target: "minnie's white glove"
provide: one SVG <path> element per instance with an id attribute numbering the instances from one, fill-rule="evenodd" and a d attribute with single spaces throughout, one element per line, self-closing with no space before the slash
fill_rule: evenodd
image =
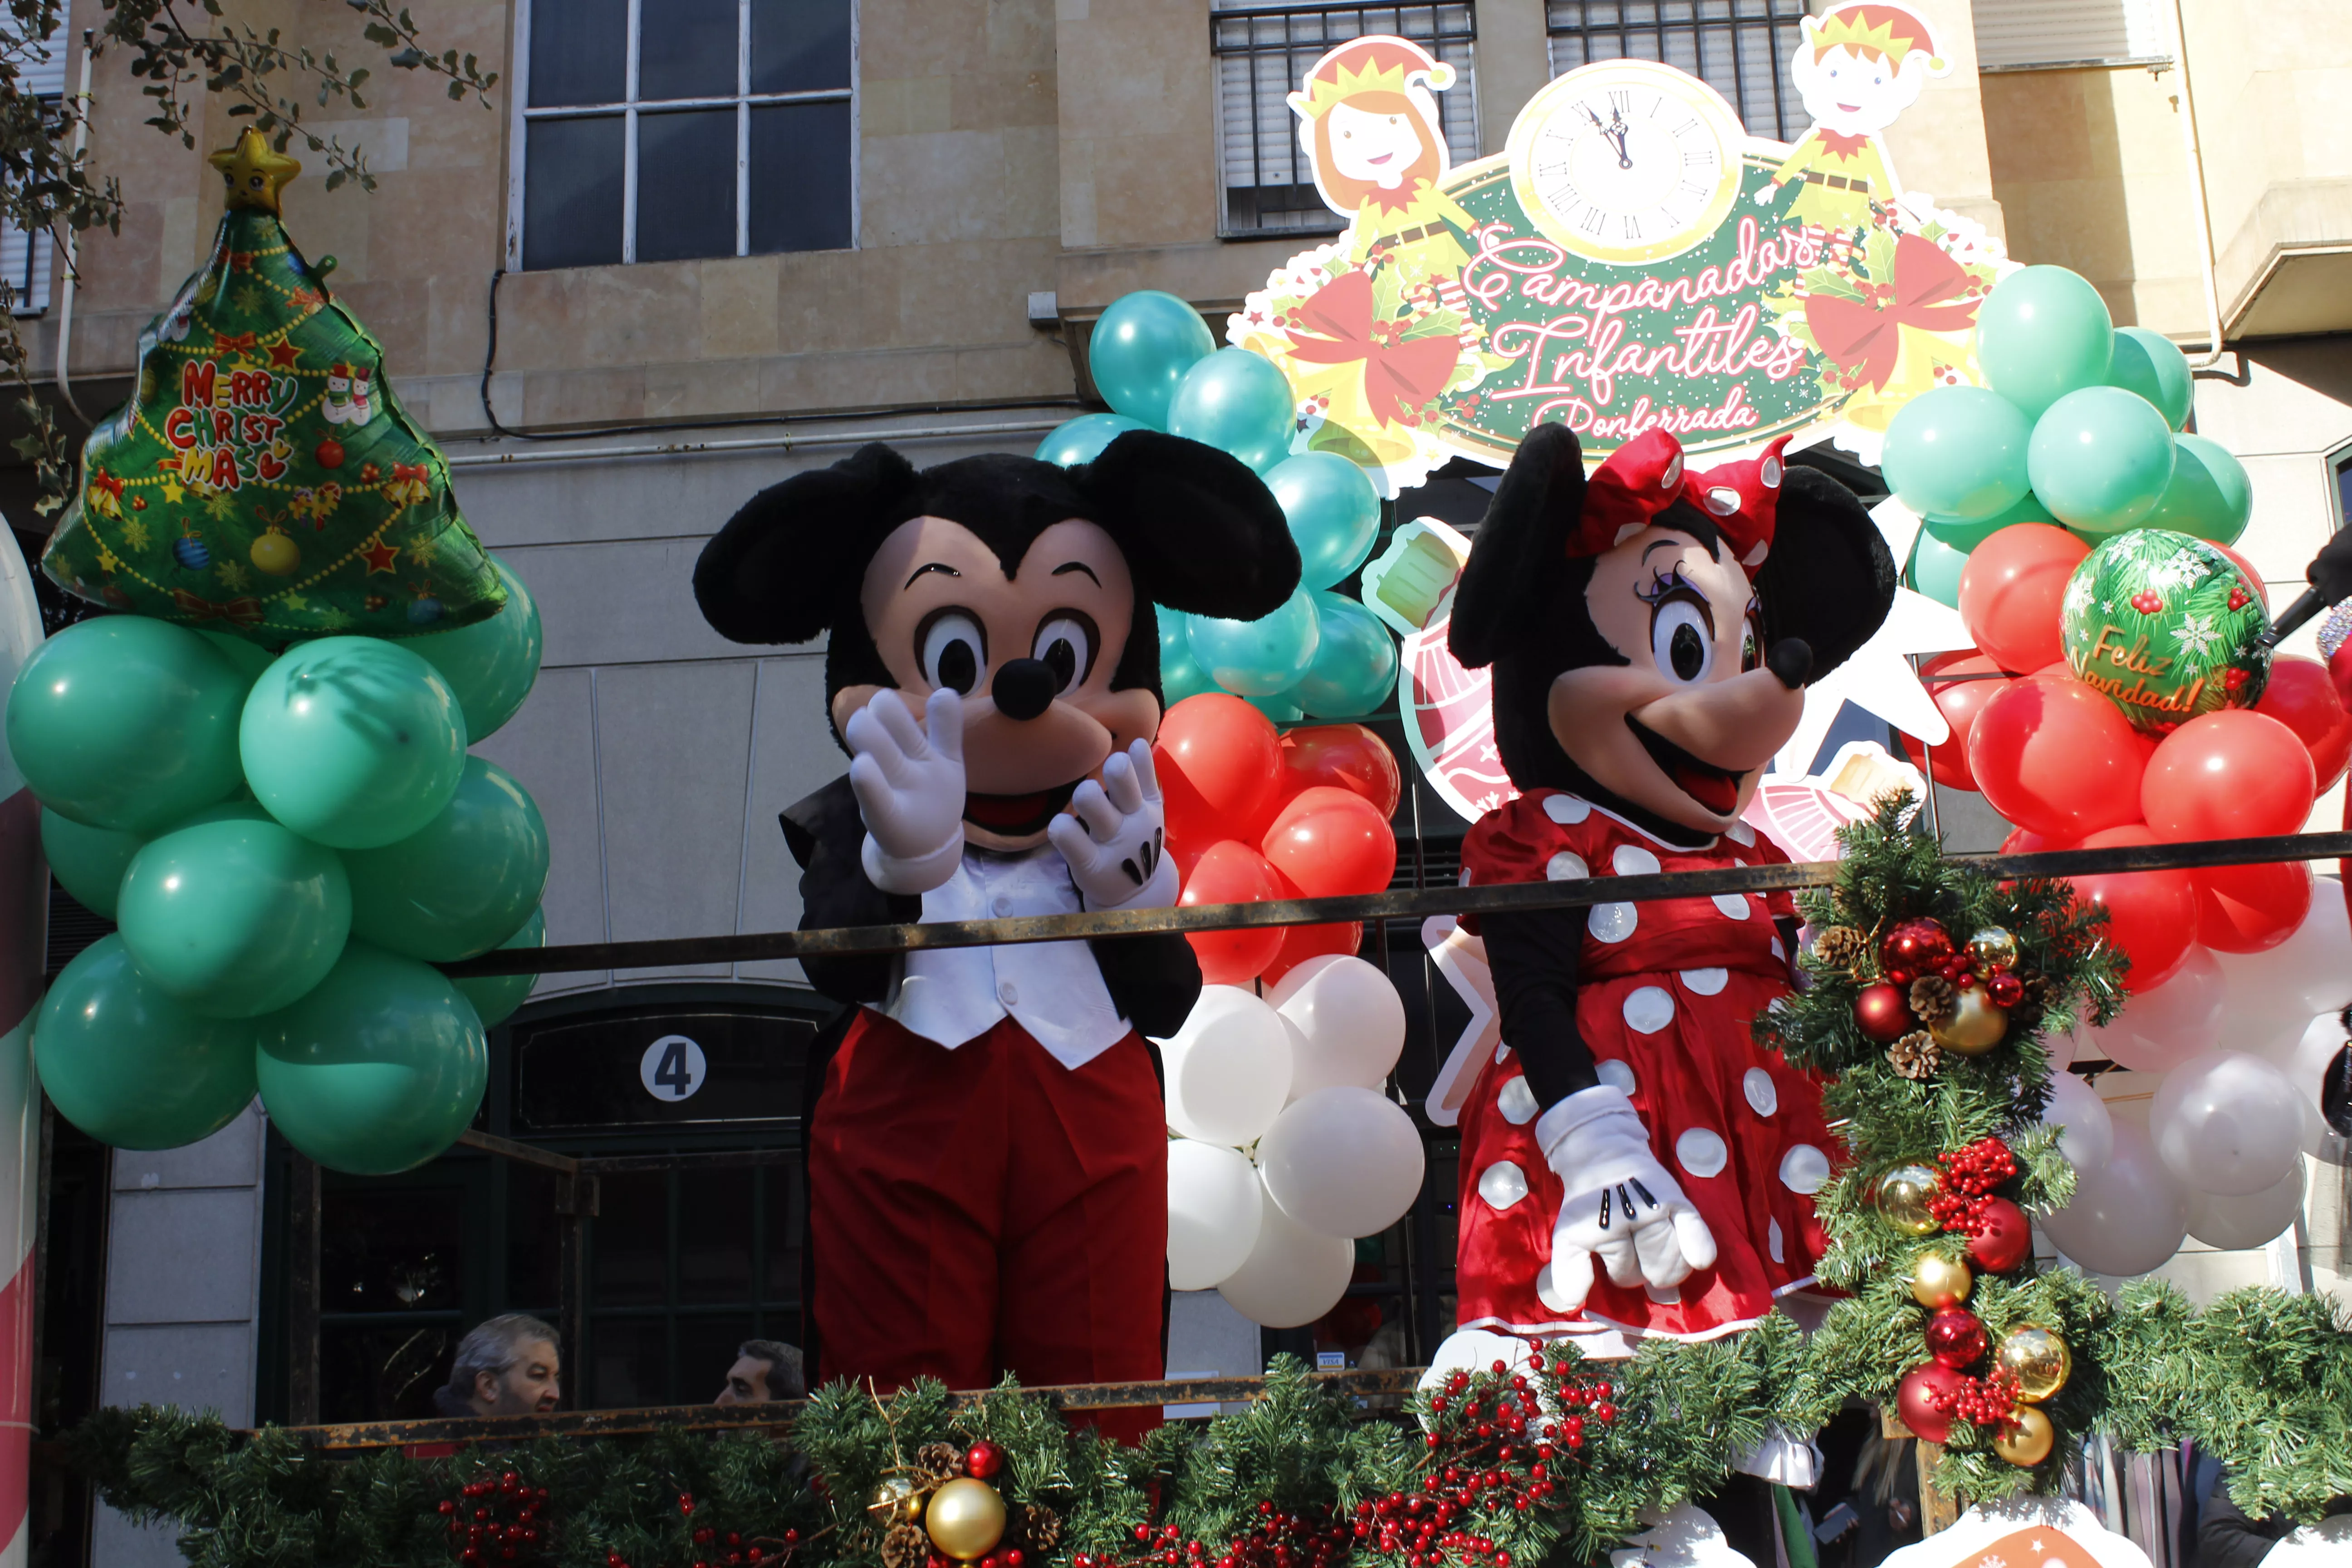
<path id="1" fill-rule="evenodd" d="M 848 774 L 867 831 L 860 850 L 862 866 L 876 887 L 892 894 L 920 895 L 944 884 L 960 867 L 963 847 L 962 815 L 966 798 L 961 696 L 944 687 L 930 695 L 920 729 L 897 691 L 884 689 L 851 716 L 843 735 L 854 755 Z"/>
<path id="2" fill-rule="evenodd" d="M 1593 1281 L 1593 1258 L 1597 1254 L 1615 1284 L 1666 1289 L 1717 1260 L 1717 1244 L 1703 1219 L 1653 1152 L 1647 1132 L 1625 1093 L 1604 1084 L 1572 1094 L 1546 1111 L 1536 1124 L 1536 1136 L 1551 1169 L 1561 1177 L 1566 1195 L 1553 1230 L 1551 1292 L 1572 1308 L 1580 1307 Z"/>
<path id="3" fill-rule="evenodd" d="M 1072 878 L 1089 910 L 1162 908 L 1173 904 L 1179 889 L 1175 864 L 1164 854 L 1164 806 L 1148 742 L 1138 740 L 1123 753 L 1113 753 L 1103 765 L 1101 783 L 1087 779 L 1077 786 L 1065 813 L 1055 816 L 1046 828 L 1049 840 L 1070 868 Z"/>

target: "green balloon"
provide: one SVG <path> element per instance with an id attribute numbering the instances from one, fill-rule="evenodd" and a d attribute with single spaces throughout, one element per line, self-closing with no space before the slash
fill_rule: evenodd
<path id="1" fill-rule="evenodd" d="M 1160 653 L 1160 668 L 1163 710 L 1192 696 L 1222 689 L 1192 656 L 1186 631 L 1186 614 L 1162 606 L 1155 606 Z"/>
<path id="2" fill-rule="evenodd" d="M 463 713 L 448 682 L 421 657 L 396 644 L 371 637 L 343 637 L 307 642 L 279 658 L 256 684 L 243 711 L 238 741 L 247 779 L 268 813 L 299 835 L 339 848 L 364 848 L 391 844 L 418 832 L 449 803 L 463 771 L 467 738 Z"/>
<path id="3" fill-rule="evenodd" d="M 1097 321 L 1088 339 L 1088 368 L 1097 391 L 1112 409 L 1151 428 L 1167 429 L 1170 404 L 1190 367 L 1216 350 L 1215 338 L 1199 312 L 1181 298 L 1160 290 L 1136 290 L 1116 300 Z"/>
<path id="4" fill-rule="evenodd" d="M 2027 458 L 2031 424 L 2008 399 L 1983 388 L 1959 385 L 1935 388 L 1906 402 L 1888 425 L 1882 449 L 1881 469 L 1898 498 L 1916 513 L 1965 522 L 1989 518 L 2014 505 L 2029 489 Z"/>
<path id="5" fill-rule="evenodd" d="M 237 671 L 248 689 L 252 684 L 275 658 L 268 650 L 247 639 L 217 631 L 199 629 L 196 634 L 224 656 Z"/>
<path id="6" fill-rule="evenodd" d="M 1287 693 L 1310 668 L 1319 632 L 1315 609 L 1307 589 L 1298 588 L 1279 608 L 1253 622 L 1195 616 L 1188 616 L 1186 637 L 1193 660 L 1223 689 L 1245 697 Z"/>
<path id="7" fill-rule="evenodd" d="M 453 983 L 472 1003 L 486 1030 L 506 1021 L 527 999 L 539 976 L 534 974 L 491 976 L 458 979 Z M 522 929 L 497 945 L 499 950 L 532 949 L 545 946 L 546 922 L 542 907 L 535 910 Z"/>
<path id="8" fill-rule="evenodd" d="M 122 876 L 143 842 L 138 836 L 83 826 L 44 807 L 41 811 L 40 830 L 43 853 L 52 874 L 66 891 L 90 911 L 113 921 Z"/>
<path id="9" fill-rule="evenodd" d="M 2269 624 L 2259 584 L 2217 545 L 2171 531 L 2140 527 L 2101 542 L 2071 573 L 2062 601 L 2062 634 L 2068 663 L 2076 677 L 2112 700 L 2138 730 L 2161 736 L 2204 712 L 2257 704 L 2266 685 L 2272 653 L 2263 640 Z"/>
<path id="10" fill-rule="evenodd" d="M 1302 562 L 1300 584 L 1310 590 L 1328 589 L 1356 570 L 1370 553 L 1377 537 L 1382 507 L 1378 490 L 1357 464 L 1334 453 L 1317 451 L 1286 458 L 1266 473 L 1265 484 L 1282 508 Z"/>
<path id="11" fill-rule="evenodd" d="M 1274 695 L 1247 695 L 1243 699 L 1277 725 L 1291 725 L 1300 723 L 1305 720 L 1306 714 L 1295 699 L 1295 693 L 1286 692 Z"/>
<path id="12" fill-rule="evenodd" d="M 2068 394 L 2108 382 L 2115 335 L 2108 309 L 2095 287 L 2078 274 L 2059 266 L 2029 266 L 2001 279 L 1984 300 L 1978 315 L 1977 354 L 1992 389 L 2013 402 L 2031 422 Z"/>
<path id="13" fill-rule="evenodd" d="M 1930 516 L 1923 520 L 1924 530 L 1940 542 L 1965 554 L 1992 534 L 2015 522 L 2056 523 L 2056 520 L 2030 490 L 2019 501 L 1984 520 L 1972 521 Z"/>
<path id="14" fill-rule="evenodd" d="M 468 756 L 457 788 L 448 805 L 419 832 L 392 846 L 345 852 L 344 862 L 351 878 L 352 935 L 396 952 L 432 963 L 451 962 L 488 952 L 518 930 L 538 905 L 549 872 L 550 845 L 544 822 L 527 791 L 505 771 L 479 757 Z"/>
<path id="15" fill-rule="evenodd" d="M 81 825 L 138 835 L 151 833 L 235 792 L 242 781 L 237 767 L 236 722 L 246 684 L 234 667 L 194 631 L 144 616 L 120 614 L 82 622 L 43 642 L 25 663 L 10 695 L 5 726 L 9 750 L 37 800 Z"/>
<path id="16" fill-rule="evenodd" d="M 2252 500 L 2250 478 L 2236 458 L 2216 442 L 2199 435 L 2183 434 L 2175 436 L 2176 461 L 2171 479 L 2156 506 L 2145 520 L 2146 526 L 2168 530 L 2225 545 L 2233 544 L 2250 523 Z"/>
<path id="17" fill-rule="evenodd" d="M 1285 374 L 1267 359 L 1242 348 L 1224 348 L 1198 362 L 1186 374 L 1168 411 L 1167 432 L 1202 442 L 1229 453 L 1263 476 L 1286 458 L 1295 428 L 1295 402 Z"/>
<path id="18" fill-rule="evenodd" d="M 1310 717 L 1331 720 L 1358 718 L 1376 710 L 1394 688 L 1398 665 L 1397 647 L 1387 627 L 1362 605 L 1342 595 L 1318 589 L 1311 594 L 1319 630 L 1314 658 L 1307 673 L 1287 694 Z"/>
<path id="19" fill-rule="evenodd" d="M 508 595 L 504 607 L 487 618 L 459 628 L 404 639 L 401 645 L 416 653 L 439 671 L 456 694 L 464 714 L 467 743 L 477 743 L 506 724 L 522 706 L 535 681 L 541 661 L 544 637 L 539 610 L 526 585 L 504 560 L 489 558 Z"/>
<path id="20" fill-rule="evenodd" d="M 2153 330 L 2138 327 L 2116 328 L 2108 384 L 2138 394 L 2158 408 L 2172 429 L 2179 432 L 2188 421 L 2193 406 L 2193 380 L 2186 356 L 2169 339 Z"/>
<path id="21" fill-rule="evenodd" d="M 177 1147 L 206 1138 L 234 1120 L 252 1100 L 256 1089 L 253 1024 L 201 1016 L 183 1006 L 140 974 L 121 936 L 110 934 L 83 951 L 58 975 L 37 1016 L 33 1043 L 38 1078 L 60 1114 L 88 1135 L 119 1148 L 153 1150 Z"/>
<path id="22" fill-rule="evenodd" d="M 1934 535 L 1923 530 L 1916 542 L 1907 575 L 1911 588 L 1926 596 L 1952 608 L 1958 609 L 1960 578 L 1968 559 L 1967 552 L 1945 544 Z"/>
<path id="23" fill-rule="evenodd" d="M 321 984 L 298 1003 L 258 1022 L 257 1077 L 261 1098 L 272 1121 L 297 1149 L 330 1169 L 358 1174 L 388 1174 L 414 1168 L 442 1153 L 471 1121 L 481 1102 L 488 1074 L 487 1037 L 472 1005 L 447 977 L 430 966 L 354 940 Z"/>
<path id="24" fill-rule="evenodd" d="M 2111 535 L 2143 522 L 2155 508 L 2173 476 L 2176 439 L 2155 405 L 2135 394 L 2102 384 L 2070 393 L 2051 405 L 2035 425 L 2027 459 L 2034 494 L 2066 526 L 2088 535 Z"/>
<path id="25" fill-rule="evenodd" d="M 344 869 L 335 851 L 301 838 L 275 822 L 230 819 L 179 828 L 142 847 L 123 877 L 118 909 L 121 934 L 143 976 L 190 1010 L 215 1017 L 250 1017 L 288 1006 L 319 983 L 332 966 L 352 927 L 352 899 Z"/>
<path id="26" fill-rule="evenodd" d="M 1152 428 L 1142 422 L 1119 414 L 1096 413 L 1074 417 L 1048 434 L 1033 454 L 1036 459 L 1067 468 L 1093 461 L 1111 441 L 1127 432 Z"/>

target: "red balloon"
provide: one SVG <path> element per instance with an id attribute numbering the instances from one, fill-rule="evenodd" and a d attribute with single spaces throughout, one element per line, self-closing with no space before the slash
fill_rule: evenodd
<path id="1" fill-rule="evenodd" d="M 1266 859 L 1306 898 L 1369 893 L 1386 889 L 1393 874 L 1397 845 L 1388 819 L 1351 790 L 1319 785 L 1301 792 L 1282 807 L 1261 844 Z"/>
<path id="2" fill-rule="evenodd" d="M 2342 777 L 2352 758 L 2352 713 L 2347 712 L 2329 667 L 2306 658 L 2282 654 L 2273 657 L 2265 690 L 2253 710 L 2278 720 L 2297 734 L 2311 753 L 2316 776 L 2315 788 L 2323 792 Z"/>
<path id="3" fill-rule="evenodd" d="M 1958 611 L 1978 648 L 2009 670 L 2035 670 L 2064 657 L 2061 616 L 2063 592 L 2073 570 L 2089 552 L 2089 545 L 2062 528 L 2042 523 L 2015 523 L 1993 532 L 1969 552 L 1958 590 Z"/>
<path id="4" fill-rule="evenodd" d="M 1999 676 L 2001 668 L 1992 659 L 1972 650 L 1938 655 L 1921 665 L 1920 677 L 1953 732 L 1947 742 L 1925 748 L 1932 778 L 1945 787 L 1971 791 L 1979 788 L 1969 768 L 1966 749 L 1969 733 L 1984 704 L 2009 682 L 1999 679 L 1948 679 L 1939 681 L 1937 677 Z"/>
<path id="5" fill-rule="evenodd" d="M 1968 750 L 1970 773 L 1988 803 L 2007 820 L 2043 835 L 2072 839 L 2139 819 L 2141 758 L 2131 725 L 2113 703 L 2080 681 L 2033 676 L 2010 682 L 1985 702 L 1971 726 Z"/>
<path id="6" fill-rule="evenodd" d="M 2352 712 L 2352 639 L 2347 639 L 2329 658 L 2327 667 L 2332 685 L 2340 704 Z"/>
<path id="7" fill-rule="evenodd" d="M 1898 1389 L 1897 1412 L 1904 1424 L 1917 1436 L 1927 1441 L 1941 1443 L 1948 1438 L 1957 1410 L 1938 1411 L 1933 1402 L 1937 1397 L 1948 1401 L 1955 1399 L 1965 1381 L 1965 1374 L 1930 1360 L 1906 1374 Z"/>
<path id="8" fill-rule="evenodd" d="M 2120 949 L 2132 961 L 2127 982 L 2133 993 L 2147 990 L 2177 972 L 2198 936 L 2196 890 L 2187 871 L 2166 870 L 2075 877 L 2072 880 L 2076 896 L 2085 903 L 2106 909 L 2109 917 L 2103 940 Z M 2082 840 L 2084 848 L 2145 846 L 2161 841 L 2147 826 L 2134 824 L 2093 834 Z"/>
<path id="9" fill-rule="evenodd" d="M 1256 843 L 1276 807 L 1282 770 L 1277 734 L 1271 719 L 1241 699 L 1223 693 L 1202 693 L 1176 703 L 1163 718 L 1154 747 L 1155 768 L 1164 798 L 1169 847 L 1184 872 L 1209 845 L 1226 839 Z"/>
<path id="10" fill-rule="evenodd" d="M 1979 1229 L 1966 1243 L 1969 1258 L 1979 1268 L 1993 1273 L 2006 1273 L 2021 1266 L 2032 1253 L 2032 1239 L 2031 1223 L 2020 1206 L 2006 1198 L 1991 1197 L 1981 1215 Z"/>
<path id="11" fill-rule="evenodd" d="M 2200 941 L 2221 952 L 2247 954 L 2278 945 L 2298 929 L 2311 906 L 2315 890 L 2314 874 L 2305 861 L 2210 868 L 2189 873 L 2198 895 Z"/>
<path id="12" fill-rule="evenodd" d="M 2012 831 L 2004 841 L 1999 852 L 2003 855 L 2039 853 L 2075 847 L 2076 840 L 2052 837 L 2019 828 Z"/>
<path id="13" fill-rule="evenodd" d="M 1280 879 L 1263 856 L 1244 844 L 1225 839 L 1210 845 L 1201 855 L 1187 879 L 1178 901 L 1180 907 L 1266 900 L 1284 896 Z M 1285 927 L 1185 933 L 1193 947 L 1206 984 L 1240 985 L 1256 977 L 1275 957 L 1284 943 Z"/>
<path id="14" fill-rule="evenodd" d="M 1397 759 L 1378 734 L 1363 725 L 1351 723 L 1313 726 L 1292 730 L 1280 738 L 1280 753 L 1284 771 L 1280 789 L 1286 798 L 1307 787 L 1339 786 L 1360 795 L 1385 818 L 1392 816 L 1401 797 L 1402 781 Z"/>
<path id="15" fill-rule="evenodd" d="M 1268 985 L 1279 981 L 1292 968 L 1314 957 L 1335 954 L 1352 956 L 1358 953 L 1362 942 L 1362 922 L 1354 922 L 1280 928 L 1286 932 L 1282 946 L 1260 975 Z"/>
<path id="16" fill-rule="evenodd" d="M 2293 834 L 2303 828 L 2316 793 L 2316 775 L 2310 752 L 2294 731 L 2276 719 L 2252 710 L 2223 709 L 2189 720 L 2160 742 L 2147 763 L 2139 792 L 2144 820 L 2160 839 L 2180 841 Z"/>

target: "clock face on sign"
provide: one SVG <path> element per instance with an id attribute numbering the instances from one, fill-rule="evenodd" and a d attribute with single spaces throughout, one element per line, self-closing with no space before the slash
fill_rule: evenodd
<path id="1" fill-rule="evenodd" d="M 1611 264 L 1633 264 L 1669 258 L 1704 240 L 1724 219 L 1739 192 L 1745 132 L 1730 106 L 1706 84 L 1662 64 L 1639 59 L 1591 63 L 1554 80 L 1534 98 L 1514 124 L 1507 155 L 1516 195 L 1544 235 L 1579 256 Z"/>

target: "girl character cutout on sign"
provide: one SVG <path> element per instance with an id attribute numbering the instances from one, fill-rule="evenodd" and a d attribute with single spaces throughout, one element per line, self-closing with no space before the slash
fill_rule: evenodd
<path id="1" fill-rule="evenodd" d="M 1361 267 L 1379 251 L 1410 289 L 1433 283 L 1453 285 L 1473 252 L 1468 214 L 1439 188 L 1450 157 L 1433 89 L 1444 90 L 1454 81 L 1454 69 L 1409 40 L 1373 35 L 1349 41 L 1321 57 L 1287 101 L 1300 120 L 1298 136 L 1318 193 L 1333 210 L 1354 220 L 1349 238 L 1349 259 Z"/>

